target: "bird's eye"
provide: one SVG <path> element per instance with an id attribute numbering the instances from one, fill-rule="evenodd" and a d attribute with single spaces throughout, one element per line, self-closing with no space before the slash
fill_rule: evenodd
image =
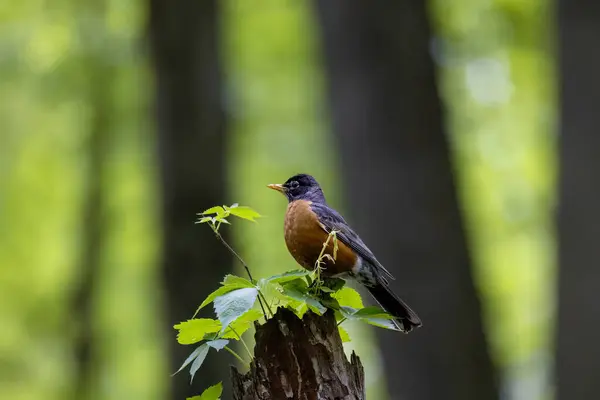
<path id="1" fill-rule="evenodd" d="M 290 188 L 294 189 L 298 187 L 299 185 L 299 183 L 297 181 L 294 181 L 290 182 Z"/>

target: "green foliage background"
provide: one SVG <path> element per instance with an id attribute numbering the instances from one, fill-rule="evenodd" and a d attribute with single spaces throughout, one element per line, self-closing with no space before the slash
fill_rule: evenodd
<path id="1" fill-rule="evenodd" d="M 92 2 L 25 0 L 0 4 L 0 280 L 0 386 L 5 397 L 18 400 L 39 398 L 64 399 L 70 396 L 74 377 L 71 340 L 77 330 L 68 307 L 78 276 L 81 258 L 82 200 L 90 179 L 100 179 L 104 189 L 103 229 L 108 239 L 102 252 L 99 296 L 95 299 L 96 323 L 100 335 L 99 364 L 93 391 L 96 398 L 163 399 L 169 374 L 165 366 L 165 338 L 160 336 L 156 311 L 160 309 L 161 293 L 157 290 L 158 212 L 151 99 L 153 94 L 146 48 L 143 39 L 147 3 L 118 1 Z M 553 50 L 554 23 L 551 3 L 542 0 L 432 1 L 429 6 L 438 37 L 432 47 L 440 68 L 440 80 L 451 130 L 466 220 L 495 359 L 505 369 L 505 390 L 518 391 L 527 399 L 546 398 L 550 393 L 547 379 L 554 298 L 555 245 L 552 218 L 556 163 L 555 157 L 556 89 Z M 263 186 L 304 170 L 318 176 L 335 207 L 344 210 L 336 177 L 340 174 L 329 133 L 317 27 L 308 2 L 223 0 L 224 55 L 232 135 L 229 148 L 231 197 L 267 215 L 258 225 L 235 227 L 236 246 L 260 276 L 294 268 L 282 240 L 282 217 L 286 202 Z M 107 99 L 109 148 L 102 177 L 89 177 L 86 146 L 99 90 Z M 371 330 L 351 326 L 350 334 L 365 358 L 370 398 L 385 399 L 380 390 L 383 376 Z"/>

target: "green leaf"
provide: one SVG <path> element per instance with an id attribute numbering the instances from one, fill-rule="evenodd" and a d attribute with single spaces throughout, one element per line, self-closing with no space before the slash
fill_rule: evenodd
<path id="1" fill-rule="evenodd" d="M 227 224 L 231 225 L 231 223 L 226 219 L 224 218 L 226 217 L 216 216 L 218 217 L 214 217 L 214 220 L 218 222 Z"/>
<path id="2" fill-rule="evenodd" d="M 284 273 L 272 276 L 266 279 L 266 281 L 271 282 L 282 283 L 294 280 L 298 278 L 304 277 L 310 274 L 311 272 L 307 270 L 291 270 L 293 271 L 288 271 Z"/>
<path id="3" fill-rule="evenodd" d="M 320 302 L 326 307 L 333 310 L 338 310 L 341 308 L 339 303 L 338 303 L 337 299 L 333 298 L 329 296 L 324 297 L 320 298 Z"/>
<path id="4" fill-rule="evenodd" d="M 211 221 L 212 221 L 212 217 L 203 217 L 196 221 L 197 224 L 204 223 Z"/>
<path id="5" fill-rule="evenodd" d="M 303 293 L 292 286 L 285 286 L 284 289 L 284 294 L 296 300 L 306 303 L 309 309 L 319 315 L 323 315 L 326 311 L 326 307 L 321 304 L 318 300 L 312 297 L 305 293 Z"/>
<path id="6" fill-rule="evenodd" d="M 351 307 L 343 306 L 340 309 L 341 314 L 347 319 L 358 320 L 375 326 L 392 330 L 399 330 L 394 321 L 394 317 L 379 307 L 373 306 L 367 307 L 357 310 Z"/>
<path id="7" fill-rule="evenodd" d="M 234 339 L 239 340 L 238 335 L 241 337 L 246 331 L 252 327 L 253 323 L 261 318 L 263 315 L 261 311 L 255 309 L 251 309 L 230 324 L 221 337 L 227 339 Z"/>
<path id="8" fill-rule="evenodd" d="M 392 320 L 385 318 L 371 317 L 367 317 L 365 318 L 361 318 L 360 320 L 365 322 L 371 325 L 391 330 L 399 331 L 400 330 L 396 325 L 393 320 Z"/>
<path id="9" fill-rule="evenodd" d="M 189 400 L 219 400 L 222 394 L 223 387 L 221 382 L 219 382 L 219 383 L 206 389 L 201 395 L 188 398 L 186 399 Z"/>
<path id="10" fill-rule="evenodd" d="M 204 339 L 205 335 L 211 333 L 219 332 L 221 328 L 221 323 L 217 320 L 205 318 L 201 318 L 199 319 L 192 319 L 175 325 L 174 328 L 178 330 L 177 340 L 180 344 L 184 345 L 196 343 Z"/>
<path id="11" fill-rule="evenodd" d="M 338 325 L 338 329 L 341 339 L 343 343 L 352 341 L 347 331 L 340 325 Z"/>
<path id="12" fill-rule="evenodd" d="M 375 306 L 365 307 L 360 309 L 356 311 L 354 315 L 361 318 L 365 317 L 376 318 L 380 318 L 384 319 L 393 320 L 394 318 L 392 315 L 386 312 L 382 308 Z"/>
<path id="13" fill-rule="evenodd" d="M 202 340 L 218 337 L 218 335 L 206 336 L 215 333 L 220 332 L 222 327 L 221 322 L 217 320 L 204 318 L 192 319 L 178 324 L 173 327 L 179 331 L 177 338 L 179 344 L 186 345 L 196 343 Z M 260 310 L 251 309 L 237 319 L 228 327 L 220 338 L 227 339 L 238 339 L 236 333 L 241 336 L 244 333 L 252 326 L 253 322 L 259 320 L 263 315 Z"/>
<path id="14" fill-rule="evenodd" d="M 297 278 L 290 281 L 282 283 L 283 288 L 286 289 L 292 289 L 301 293 L 308 293 L 309 289 L 307 282 L 303 279 L 301 278 Z"/>
<path id="15" fill-rule="evenodd" d="M 348 306 L 353 308 L 360 309 L 364 307 L 362 301 L 360 294 L 355 290 L 347 286 L 332 294 L 332 297 L 336 299 L 341 306 Z"/>
<path id="16" fill-rule="evenodd" d="M 279 284 L 275 282 L 270 282 L 265 279 L 260 279 L 258 282 L 258 286 L 260 291 L 265 298 L 268 304 L 279 303 L 283 302 L 283 303 L 287 302 L 288 297 L 283 294 L 283 287 Z"/>
<path id="17" fill-rule="evenodd" d="M 306 304 L 310 310 L 320 315 L 324 314 L 326 311 L 326 307 L 317 299 L 311 296 L 308 292 L 308 286 L 305 280 L 300 278 L 284 283 L 283 286 L 284 294 L 289 297 L 296 300 L 306 303 Z"/>
<path id="18" fill-rule="evenodd" d="M 294 304 L 295 306 L 291 308 L 299 319 L 302 319 L 303 317 L 309 309 L 309 308 L 306 302 L 296 301 L 294 299 Z M 290 306 L 292 305 L 290 302 Z"/>
<path id="19" fill-rule="evenodd" d="M 221 215 L 226 211 L 220 206 L 214 206 L 202 212 L 201 215 L 207 215 L 214 214 Z"/>
<path id="20" fill-rule="evenodd" d="M 229 340 L 219 339 L 215 340 L 214 340 L 206 342 L 206 346 L 207 345 L 213 348 L 218 351 L 224 348 L 229 342 Z"/>
<path id="21" fill-rule="evenodd" d="M 177 374 L 198 357 L 201 356 L 202 360 L 206 357 L 206 353 L 202 356 L 202 352 L 208 351 L 208 347 L 204 344 L 196 348 L 184 362 L 181 366 L 173 375 Z"/>
<path id="22" fill-rule="evenodd" d="M 226 275 L 223 281 L 223 285 L 234 285 L 238 287 L 239 288 L 245 288 L 243 287 L 252 288 L 256 286 L 252 283 L 252 282 L 245 278 L 234 275 L 229 274 L 227 275 Z"/>
<path id="23" fill-rule="evenodd" d="M 250 207 L 242 206 L 238 206 L 236 207 L 232 207 L 228 210 L 231 214 L 243 219 L 249 220 L 254 222 L 256 218 L 262 217 L 261 216 L 261 215 Z"/>
<path id="24" fill-rule="evenodd" d="M 242 285 L 238 283 L 232 283 L 221 287 L 211 293 L 207 297 L 203 302 L 198 308 L 193 316 L 195 317 L 199 311 L 207 305 L 214 301 L 214 299 L 227 293 L 241 288 L 246 288 L 246 284 Z"/>
<path id="25" fill-rule="evenodd" d="M 249 310 L 254 305 L 259 291 L 254 287 L 252 288 L 243 288 L 235 290 L 214 299 L 214 308 L 218 318 L 222 325 L 221 331 L 223 332 L 230 324 Z"/>
<path id="26" fill-rule="evenodd" d="M 352 307 L 346 306 L 342 306 L 339 311 L 343 316 L 344 317 L 348 319 L 357 319 L 359 318 L 354 316 L 354 315 L 358 310 Z"/>
<path id="27" fill-rule="evenodd" d="M 210 347 L 206 344 L 202 344 L 204 345 L 199 346 L 197 350 L 199 350 L 191 366 L 190 370 L 190 374 L 191 378 L 190 382 L 193 381 L 195 374 L 198 370 L 204 361 L 208 352 L 209 348 Z"/>

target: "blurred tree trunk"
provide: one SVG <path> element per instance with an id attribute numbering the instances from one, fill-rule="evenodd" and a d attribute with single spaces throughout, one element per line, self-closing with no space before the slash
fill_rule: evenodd
<path id="1" fill-rule="evenodd" d="M 103 216 L 105 209 L 103 182 L 105 161 L 112 138 L 108 129 L 109 95 L 104 77 L 101 73 L 91 73 L 96 78 L 92 84 L 90 103 L 93 113 L 89 136 L 86 144 L 87 152 L 87 172 L 85 176 L 86 193 L 83 207 L 82 246 L 82 254 L 77 287 L 73 299 L 72 319 L 78 323 L 77 336 L 74 342 L 77 367 L 75 369 L 76 375 L 74 379 L 76 392 L 76 398 L 87 398 L 93 381 L 94 369 L 94 348 L 95 340 L 94 317 L 94 301 L 97 295 L 96 288 L 101 261 L 101 257 L 105 241 L 104 233 Z"/>
<path id="2" fill-rule="evenodd" d="M 600 70 L 600 54 L 597 49 L 597 41 L 600 36 L 600 3 L 592 1 L 576 2 L 560 0 L 558 13 L 560 46 L 559 62 L 561 71 L 561 122 L 560 155 L 561 159 L 560 202 L 558 219 L 559 231 L 559 279 L 558 334 L 556 363 L 558 400 L 579 400 L 597 398 L 600 394 L 600 355 L 598 341 L 600 334 L 600 314 L 598 310 L 600 287 L 600 270 L 597 265 L 600 258 L 600 247 L 598 243 L 600 236 L 600 179 L 597 174 L 600 169 L 600 137 L 598 130 L 600 122 L 597 108 L 600 103 L 600 82 L 597 75 Z"/>
<path id="3" fill-rule="evenodd" d="M 226 181 L 224 121 L 221 99 L 221 76 L 219 58 L 219 19 L 217 0 L 192 1 L 188 0 L 151 0 L 149 30 L 156 82 L 156 107 L 158 130 L 158 150 L 162 185 L 161 192 L 163 207 L 163 259 L 162 266 L 167 305 L 167 319 L 164 323 L 170 348 L 170 369 L 174 372 L 190 353 L 190 349 L 176 343 L 172 325 L 190 318 L 205 296 L 214 289 L 230 268 L 231 259 L 225 248 L 218 243 L 209 228 L 195 225 L 196 212 L 224 202 Z M 182 372 L 173 378 L 173 399 L 182 400 L 227 377 L 227 369 L 222 357 L 210 357 L 194 381 L 193 387 L 189 385 L 189 376 Z"/>
<path id="4" fill-rule="evenodd" d="M 104 35 L 104 32 L 93 31 L 87 24 L 92 20 L 99 22 L 98 26 L 103 28 L 106 14 L 105 2 L 83 3 L 78 4 L 77 13 L 80 17 L 79 31 L 87 50 L 80 61 L 85 68 L 86 76 L 85 85 L 86 99 L 91 111 L 86 141 L 84 146 L 86 161 L 84 180 L 84 190 L 81 233 L 81 262 L 78 272 L 78 282 L 72 298 L 71 316 L 77 325 L 76 337 L 74 341 L 75 360 L 76 364 L 74 380 L 75 398 L 82 399 L 88 398 L 93 390 L 94 377 L 98 370 L 96 363 L 95 347 L 98 343 L 95 322 L 95 301 L 97 297 L 97 286 L 102 260 L 102 254 L 106 240 L 104 226 L 106 206 L 104 181 L 107 157 L 114 139 L 110 123 L 112 88 L 109 81 L 113 71 L 104 56 L 93 45 L 99 35 Z"/>
<path id="5" fill-rule="evenodd" d="M 407 336 L 379 331 L 391 399 L 472 399 L 485 400 L 498 398 L 495 376 L 482 327 L 480 306 L 471 275 L 471 266 L 457 200 L 449 149 L 435 77 L 434 67 L 430 54 L 431 34 L 427 19 L 425 2 L 403 0 L 393 3 L 383 1 L 367 2 L 348 2 L 341 0 L 329 0 L 316 2 L 324 41 L 324 52 L 329 80 L 333 126 L 340 147 L 344 181 L 352 223 L 380 260 L 398 278 L 391 285 L 421 316 L 425 326 Z"/>
<path id="6" fill-rule="evenodd" d="M 106 157 L 112 139 L 108 129 L 109 95 L 103 73 L 91 73 L 97 79 L 91 80 L 90 103 L 92 110 L 92 120 L 86 146 L 87 152 L 87 170 L 85 176 L 86 193 L 84 199 L 82 223 L 82 254 L 77 287 L 73 296 L 72 311 L 73 320 L 77 322 L 77 336 L 74 342 L 77 367 L 75 368 L 76 374 L 74 379 L 76 392 L 76 398 L 87 398 L 94 373 L 93 352 L 95 331 L 94 326 L 94 301 L 97 295 L 96 288 L 101 261 L 101 257 L 105 242 L 104 233 L 103 216 L 105 209 L 103 183 L 104 169 Z M 94 68 L 102 69 L 101 65 Z"/>

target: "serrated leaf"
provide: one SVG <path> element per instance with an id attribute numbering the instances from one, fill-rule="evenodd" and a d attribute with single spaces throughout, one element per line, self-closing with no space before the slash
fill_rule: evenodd
<path id="1" fill-rule="evenodd" d="M 200 400 L 217 400 L 221 397 L 223 389 L 222 383 L 220 381 L 219 383 L 206 389 L 202 394 Z"/>
<path id="2" fill-rule="evenodd" d="M 223 285 L 234 285 L 239 287 L 240 288 L 249 287 L 247 288 L 255 287 L 255 286 L 252 282 L 245 278 L 230 274 L 226 275 L 223 281 Z"/>
<path id="3" fill-rule="evenodd" d="M 220 206 L 215 206 L 206 210 L 201 213 L 203 215 L 217 214 L 218 215 L 222 214 L 226 211 Z"/>
<path id="4" fill-rule="evenodd" d="M 359 319 L 371 325 L 391 330 L 399 331 L 400 330 L 396 325 L 393 320 L 388 319 L 384 318 L 372 317 L 367 317 Z"/>
<path id="5" fill-rule="evenodd" d="M 323 315 L 326 311 L 326 307 L 321 304 L 318 300 L 312 297 L 305 293 L 303 293 L 297 290 L 292 286 L 285 286 L 284 289 L 284 294 L 296 300 L 306 303 L 309 309 L 319 315 Z"/>
<path id="6" fill-rule="evenodd" d="M 220 321 L 206 318 L 201 318 L 199 319 L 192 319 L 181 323 L 174 326 L 174 328 L 178 330 L 177 340 L 180 344 L 184 345 L 196 343 L 204 339 L 205 335 L 211 333 L 219 332 L 221 328 Z"/>
<path id="7" fill-rule="evenodd" d="M 206 345 L 213 348 L 218 351 L 224 348 L 229 342 L 229 340 L 221 339 L 216 339 L 218 340 L 214 340 L 206 342 Z"/>
<path id="8" fill-rule="evenodd" d="M 302 319 L 305 313 L 309 310 L 308 306 L 306 302 L 297 300 L 291 298 L 287 298 L 289 299 L 286 305 L 287 308 L 295 313 L 296 316 L 300 319 Z"/>
<path id="9" fill-rule="evenodd" d="M 341 339 L 343 343 L 350 342 L 351 340 L 351 339 L 347 331 L 340 325 L 338 325 L 338 329 Z"/>
<path id="10" fill-rule="evenodd" d="M 358 310 L 354 313 L 355 316 L 361 318 L 367 317 L 374 318 L 379 318 L 391 320 L 395 318 L 392 315 L 386 312 L 382 308 L 375 306 L 368 306 L 370 307 L 365 307 Z"/>
<path id="11" fill-rule="evenodd" d="M 199 350 L 198 353 L 193 362 L 190 369 L 190 374 L 191 378 L 190 382 L 193 381 L 195 374 L 198 370 L 204 361 L 208 352 L 209 348 L 208 344 L 204 344 L 200 346 L 197 350 Z"/>
<path id="12" fill-rule="evenodd" d="M 250 309 L 250 310 L 230 324 L 221 337 L 227 339 L 234 339 L 239 340 L 238 335 L 241 337 L 246 331 L 252 327 L 253 323 L 261 318 L 263 315 L 261 311 L 254 309 Z"/>
<path id="13" fill-rule="evenodd" d="M 198 357 L 203 350 L 203 347 L 207 347 L 203 344 L 196 348 L 188 357 L 177 371 L 173 374 L 171 375 L 174 375 L 178 373 L 182 370 L 194 360 Z"/>
<path id="14" fill-rule="evenodd" d="M 326 307 L 333 310 L 337 310 L 340 309 L 340 306 L 338 302 L 335 298 L 329 297 L 330 298 L 325 297 L 320 299 L 320 302 Z"/>
<path id="15" fill-rule="evenodd" d="M 239 207 L 234 207 L 229 209 L 230 214 L 238 217 L 244 219 L 254 222 L 256 218 L 258 218 L 262 216 L 257 212 L 251 208 L 246 206 L 237 206 Z"/>
<path id="16" fill-rule="evenodd" d="M 206 389 L 201 395 L 188 398 L 186 399 L 189 400 L 219 400 L 222 394 L 223 387 L 221 382 L 219 382 L 219 383 Z"/>
<path id="17" fill-rule="evenodd" d="M 310 286 L 313 284 L 312 273 L 308 273 L 310 274 L 305 277 L 305 278 L 309 287 Z"/>
<path id="18" fill-rule="evenodd" d="M 293 271 L 288 271 L 284 273 L 275 275 L 265 279 L 269 282 L 283 283 L 307 276 L 312 272 L 305 270 L 291 270 Z"/>
<path id="19" fill-rule="evenodd" d="M 355 308 L 347 306 L 341 306 L 339 311 L 343 316 L 344 318 L 351 319 L 358 319 L 358 317 L 355 317 L 354 314 L 358 311 Z"/>
<path id="20" fill-rule="evenodd" d="M 347 286 L 342 288 L 336 292 L 332 294 L 332 297 L 336 299 L 340 306 L 347 306 L 359 309 L 364 308 L 360 294 L 355 290 Z"/>
<path id="21" fill-rule="evenodd" d="M 295 308 L 295 313 L 298 317 L 298 318 L 302 319 L 304 315 L 308 312 L 309 308 L 306 302 L 300 302 L 300 305 Z"/>
<path id="22" fill-rule="evenodd" d="M 283 287 L 279 284 L 275 282 L 269 282 L 264 279 L 259 279 L 258 286 L 260 291 L 265 301 L 274 312 L 277 307 L 284 307 L 289 303 L 290 298 L 283 293 Z"/>
<path id="23" fill-rule="evenodd" d="M 230 324 L 249 310 L 254 305 L 259 291 L 255 288 L 242 288 L 230 292 L 214 299 L 214 308 L 218 318 L 222 325 L 221 331 L 223 332 Z"/>
<path id="24" fill-rule="evenodd" d="M 301 293 L 307 293 L 309 289 L 308 285 L 305 279 L 299 278 L 297 278 L 290 281 L 285 282 L 280 285 L 282 285 L 284 289 L 292 289 Z"/>
<path id="25" fill-rule="evenodd" d="M 233 283 L 228 285 L 222 286 L 208 295 L 201 305 L 199 306 L 194 315 L 194 318 L 199 311 L 207 305 L 214 301 L 214 299 L 227 293 L 245 287 L 245 285 L 235 284 Z"/>
<path id="26" fill-rule="evenodd" d="M 204 223 L 211 221 L 213 219 L 210 217 L 203 217 L 201 218 L 197 221 L 196 222 L 197 224 Z"/>
<path id="27" fill-rule="evenodd" d="M 347 306 L 343 306 L 339 309 L 341 313 L 346 319 L 357 320 L 376 326 L 392 330 L 399 330 L 393 320 L 395 318 L 379 307 L 373 306 L 363 308 L 359 310 Z"/>

